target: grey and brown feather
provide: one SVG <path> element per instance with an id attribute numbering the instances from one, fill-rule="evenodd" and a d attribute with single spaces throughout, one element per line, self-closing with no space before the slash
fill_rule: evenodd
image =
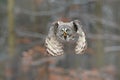
<path id="1" fill-rule="evenodd" d="M 45 40 L 45 44 L 47 52 L 52 55 L 55 56 L 56 56 L 64 54 L 64 44 L 63 46 L 64 42 L 69 41 L 68 42 L 71 40 L 74 40 L 74 38 L 77 38 L 76 36 L 78 36 L 78 37 L 77 42 L 76 40 L 76 45 L 74 49 L 76 54 L 80 54 L 84 53 L 85 50 L 87 45 L 84 31 L 82 29 L 82 24 L 81 26 L 80 21 L 76 20 L 69 22 L 64 22 L 60 21 L 54 22 L 52 26 L 51 26 L 49 30 L 48 35 Z M 71 34 L 67 37 L 68 39 L 63 40 L 62 35 L 59 36 L 59 32 L 61 31 L 58 31 L 62 28 L 64 28 L 64 27 L 69 29 L 69 27 L 71 31 L 72 30 L 70 33 Z M 62 40 L 63 42 L 61 42 Z M 73 36 L 70 36 L 71 35 Z"/>

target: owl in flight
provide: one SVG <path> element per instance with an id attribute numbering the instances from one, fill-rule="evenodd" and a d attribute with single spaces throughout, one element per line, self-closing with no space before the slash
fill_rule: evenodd
<path id="1" fill-rule="evenodd" d="M 52 26 L 50 27 L 48 35 L 45 40 L 45 44 L 47 52 L 53 56 L 56 56 L 64 54 L 65 50 L 64 52 L 64 43 L 68 42 L 67 43 L 74 41 L 72 42 L 75 42 L 75 48 L 72 50 L 74 50 L 76 54 L 80 54 L 84 53 L 85 49 L 86 49 L 86 45 L 87 45 L 84 31 L 82 30 L 82 26 L 80 22 L 81 21 L 75 20 L 70 22 L 65 22 L 59 21 L 53 22 Z"/>

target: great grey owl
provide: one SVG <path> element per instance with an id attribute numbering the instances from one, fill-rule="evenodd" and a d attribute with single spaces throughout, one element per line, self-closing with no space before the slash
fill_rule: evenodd
<path id="1" fill-rule="evenodd" d="M 70 42 L 75 41 L 75 45 L 76 45 L 74 49 L 72 50 L 74 50 L 76 54 L 82 54 L 86 48 L 86 41 L 85 34 L 82 29 L 82 26 L 80 22 L 81 21 L 75 20 L 74 21 L 68 22 L 57 21 L 53 23 L 49 30 L 48 36 L 46 37 L 45 42 L 46 49 L 48 53 L 54 56 L 55 56 L 59 55 L 64 54 L 64 43 L 66 42 L 70 43 L 68 42 L 72 41 Z"/>

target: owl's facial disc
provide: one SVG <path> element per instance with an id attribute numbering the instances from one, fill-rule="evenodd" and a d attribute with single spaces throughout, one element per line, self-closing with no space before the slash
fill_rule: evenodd
<path id="1" fill-rule="evenodd" d="M 63 41 L 67 42 L 72 41 L 75 39 L 74 35 L 75 37 L 74 32 L 72 27 L 65 24 L 66 25 L 59 25 L 59 27 L 57 31 L 57 35 L 56 33 L 57 38 L 59 38 L 59 40 L 65 42 Z"/>
<path id="2" fill-rule="evenodd" d="M 62 30 L 62 39 L 66 41 L 70 41 L 70 30 L 69 29 L 64 27 L 65 28 L 60 29 Z"/>
<path id="3" fill-rule="evenodd" d="M 68 37 L 67 29 L 68 28 L 62 28 L 64 38 L 66 41 L 67 35 Z"/>

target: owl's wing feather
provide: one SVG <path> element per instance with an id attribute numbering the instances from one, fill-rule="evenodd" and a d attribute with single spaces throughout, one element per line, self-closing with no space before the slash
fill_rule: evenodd
<path id="1" fill-rule="evenodd" d="M 56 37 L 54 31 L 54 26 L 51 26 L 48 36 L 46 38 L 45 42 L 46 46 L 45 44 L 47 52 L 53 56 L 55 56 L 60 55 L 64 53 L 63 48 L 63 47 L 62 43 L 59 42 Z"/>
<path id="2" fill-rule="evenodd" d="M 86 48 L 87 48 L 86 37 L 84 31 L 82 29 L 82 25 L 80 25 L 79 21 L 75 21 L 78 29 L 77 32 L 77 33 L 79 37 L 77 43 L 76 41 L 76 45 L 75 50 L 76 54 L 83 54 Z"/>

